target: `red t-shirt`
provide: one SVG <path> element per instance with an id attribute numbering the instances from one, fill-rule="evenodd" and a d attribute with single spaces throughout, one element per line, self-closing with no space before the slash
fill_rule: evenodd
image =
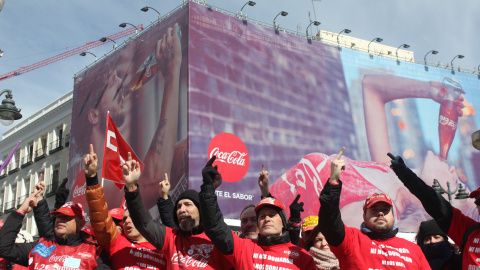
<path id="1" fill-rule="evenodd" d="M 312 257 L 308 252 L 301 248 L 290 243 L 281 244 L 269 246 L 260 246 L 255 240 L 240 238 L 234 234 L 234 253 L 228 257 L 232 262 L 236 270 L 237 269 L 284 269 L 313 270 L 317 269 Z"/>
<path id="2" fill-rule="evenodd" d="M 354 228 L 345 227 L 345 239 L 338 247 L 330 246 L 331 250 L 335 255 L 339 261 L 340 265 L 340 269 L 370 269 L 395 270 L 402 269 L 417 270 L 431 269 L 428 262 L 419 246 L 409 241 L 402 238 L 396 237 L 384 240 L 373 240 L 359 230 Z"/>
<path id="3" fill-rule="evenodd" d="M 110 256 L 110 265 L 113 270 L 130 270 L 147 269 L 158 270 L 167 269 L 166 266 L 164 255 L 159 252 L 153 245 L 148 242 L 138 243 L 132 243 L 122 234 L 118 234 L 118 237 L 111 243 L 104 248 Z"/>
<path id="4" fill-rule="evenodd" d="M 466 242 L 462 255 L 462 269 L 468 270 L 469 269 L 480 269 L 480 230 L 474 230 L 469 236 Z M 462 242 L 463 236 L 468 229 L 472 226 L 479 223 L 469 217 L 465 216 L 461 211 L 453 207 L 453 215 L 449 230 L 447 235 L 458 245 L 460 246 Z"/>
<path id="5" fill-rule="evenodd" d="M 187 236 L 177 230 L 166 227 L 165 243 L 161 251 L 164 255 L 166 259 L 167 269 L 175 270 L 180 269 L 232 269 L 231 265 L 224 255 L 217 249 L 206 235 L 205 233 L 189 236 Z"/>

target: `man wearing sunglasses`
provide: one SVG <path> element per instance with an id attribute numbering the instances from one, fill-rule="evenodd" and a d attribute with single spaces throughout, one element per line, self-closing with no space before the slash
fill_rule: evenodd
<path id="1" fill-rule="evenodd" d="M 437 193 L 421 179 L 411 170 L 407 167 L 401 157 L 388 153 L 388 156 L 392 159 L 390 166 L 401 181 L 408 188 L 410 192 L 418 198 L 429 215 L 433 217 L 439 226 L 456 244 L 460 246 L 462 253 L 462 269 L 480 269 L 480 223 L 465 215 L 458 209 L 454 207 L 443 197 Z M 480 188 L 470 193 L 470 198 L 475 198 L 475 203 L 477 210 L 480 214 Z"/>

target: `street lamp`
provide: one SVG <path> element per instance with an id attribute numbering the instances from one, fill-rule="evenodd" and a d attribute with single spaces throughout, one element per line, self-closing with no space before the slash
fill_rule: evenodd
<path id="1" fill-rule="evenodd" d="M 316 26 L 320 26 L 318 25 L 322 24 L 318 21 L 313 21 L 307 26 L 306 31 L 306 36 L 308 40 L 309 35 L 308 33 L 308 29 L 312 24 Z"/>
<path id="2" fill-rule="evenodd" d="M 276 30 L 278 29 L 276 23 L 276 19 L 279 15 L 286 16 L 288 15 L 288 12 L 282 11 L 276 15 L 273 21 L 273 25 L 275 30 Z"/>
<path id="3" fill-rule="evenodd" d="M 427 63 L 426 58 L 429 53 L 432 53 L 433 55 L 438 54 L 438 51 L 434 50 L 431 50 L 425 54 L 424 59 L 425 65 L 427 65 Z"/>
<path id="4" fill-rule="evenodd" d="M 159 12 L 155 9 L 152 7 L 144 6 L 146 7 L 141 8 L 141 11 L 146 12 L 150 9 L 154 10 L 158 15 L 158 21 L 161 21 L 161 16 Z"/>
<path id="5" fill-rule="evenodd" d="M 342 33 L 346 33 L 347 34 L 351 33 L 351 30 L 349 29 L 344 29 L 339 33 L 337 35 L 337 44 L 339 47 L 339 37 Z"/>
<path id="6" fill-rule="evenodd" d="M 407 44 L 403 44 L 399 46 L 396 51 L 396 57 L 398 61 L 398 50 L 403 47 L 404 48 L 406 49 L 410 47 L 411 46 Z"/>
<path id="7" fill-rule="evenodd" d="M 452 59 L 451 64 L 451 68 L 453 72 L 453 62 L 458 56 L 459 59 L 463 59 L 464 57 L 464 55 L 457 55 Z"/>
<path id="8" fill-rule="evenodd" d="M 113 47 L 115 50 L 117 46 L 117 42 L 116 44 L 115 40 L 112 39 L 107 37 L 103 37 L 98 41 L 105 42 L 108 40 L 112 41 L 114 43 Z"/>
<path id="9" fill-rule="evenodd" d="M 377 38 L 379 37 L 372 39 L 368 45 L 368 54 L 369 52 L 370 44 L 374 41 L 378 42 L 379 43 L 383 41 L 383 39 L 381 38 Z"/>
<path id="10" fill-rule="evenodd" d="M 475 149 L 480 150 L 480 130 L 478 130 L 473 133 L 472 133 L 471 137 L 472 141 L 472 145 L 473 145 Z"/>
<path id="11" fill-rule="evenodd" d="M 122 23 L 118 26 L 124 28 L 125 28 L 127 24 L 132 26 L 136 29 L 136 33 L 138 33 L 139 29 L 134 25 L 130 23 Z"/>
<path id="12" fill-rule="evenodd" d="M 97 61 L 97 56 L 94 54 L 90 52 L 86 51 L 82 52 L 78 55 L 82 56 L 86 56 L 87 53 L 93 55 L 95 57 L 95 61 Z"/>
<path id="13" fill-rule="evenodd" d="M 452 195 L 456 193 L 455 199 L 465 199 L 469 198 L 469 194 L 466 191 L 462 184 L 457 184 L 457 185 L 454 191 L 451 191 L 450 186 L 450 182 L 447 182 L 447 190 L 446 190 L 442 187 L 437 179 L 434 179 L 434 183 L 432 187 L 437 193 L 441 195 L 443 194 L 447 194 L 450 203 L 451 205 L 452 199 Z"/>
<path id="14" fill-rule="evenodd" d="M 0 49 L 0 59 L 2 57 L 4 52 Z"/>
<path id="15" fill-rule="evenodd" d="M 18 109 L 15 105 L 15 101 L 14 103 L 13 98 L 12 91 L 8 89 L 5 89 L 0 92 L 0 96 L 7 92 L 6 99 L 3 100 L 1 105 L 0 106 L 0 121 L 3 125 L 7 126 L 12 124 L 14 120 L 22 119 L 22 115 L 20 113 L 21 109 Z"/>
<path id="16" fill-rule="evenodd" d="M 246 5 L 253 6 L 257 5 L 256 4 L 256 2 L 250 1 L 249 1 L 243 5 L 240 11 L 240 13 L 241 17 L 243 13 L 242 14 L 243 9 Z"/>

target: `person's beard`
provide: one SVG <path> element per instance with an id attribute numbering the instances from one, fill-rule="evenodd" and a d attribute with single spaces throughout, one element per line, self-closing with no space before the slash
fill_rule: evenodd
<path id="1" fill-rule="evenodd" d="M 190 231 L 194 228 L 198 226 L 199 226 L 199 220 L 197 220 L 190 218 L 188 218 L 179 223 L 179 225 L 180 229 L 184 231 Z"/>

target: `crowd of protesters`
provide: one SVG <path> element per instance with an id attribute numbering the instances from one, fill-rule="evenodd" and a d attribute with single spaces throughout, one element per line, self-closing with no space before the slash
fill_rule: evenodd
<path id="1" fill-rule="evenodd" d="M 102 186 L 98 182 L 97 170 L 98 158 L 91 144 L 90 151 L 84 158 L 85 168 L 86 196 L 90 213 L 91 227 L 85 225 L 85 213 L 81 204 L 65 202 L 68 191 L 63 183 L 57 194 L 55 210 L 50 213 L 48 205 L 43 196 L 45 189 L 45 183 L 40 179 L 33 192 L 16 211 L 12 212 L 0 229 L 0 270 L 25 268 L 38 270 L 57 269 L 63 270 L 112 269 L 132 270 L 141 269 L 372 269 L 465 269 L 480 269 L 480 224 L 452 206 L 406 166 L 402 158 L 389 153 L 392 169 L 408 190 L 417 197 L 433 219 L 421 223 L 414 242 L 398 237 L 392 200 L 384 193 L 373 193 L 366 199 L 362 210 L 363 222 L 358 228 L 347 227 L 343 222 L 340 212 L 340 202 L 342 187 L 341 175 L 346 163 L 342 158 L 344 147 L 330 163 L 330 176 L 319 195 L 320 207 L 318 216 L 309 216 L 302 220 L 303 204 L 299 194 L 290 206 L 290 217 L 287 217 L 285 204 L 270 194 L 268 173 L 263 166 L 258 181 L 262 196 L 260 203 L 245 206 L 240 216 L 242 234 L 238 237 L 224 221 L 223 216 L 218 204 L 215 189 L 223 183 L 217 166 L 212 166 L 216 157 L 210 159 L 201 172 L 203 180 L 200 191 L 186 190 L 173 202 L 169 195 L 170 185 L 167 174 L 159 184 L 159 197 L 157 204 L 162 223 L 155 221 L 144 205 L 141 197 L 140 164 L 129 156 L 123 167 L 123 172 L 126 208 L 108 208 Z M 35 241 L 21 230 L 25 215 L 33 211 L 41 239 Z M 480 188 L 469 194 L 480 213 Z"/>

